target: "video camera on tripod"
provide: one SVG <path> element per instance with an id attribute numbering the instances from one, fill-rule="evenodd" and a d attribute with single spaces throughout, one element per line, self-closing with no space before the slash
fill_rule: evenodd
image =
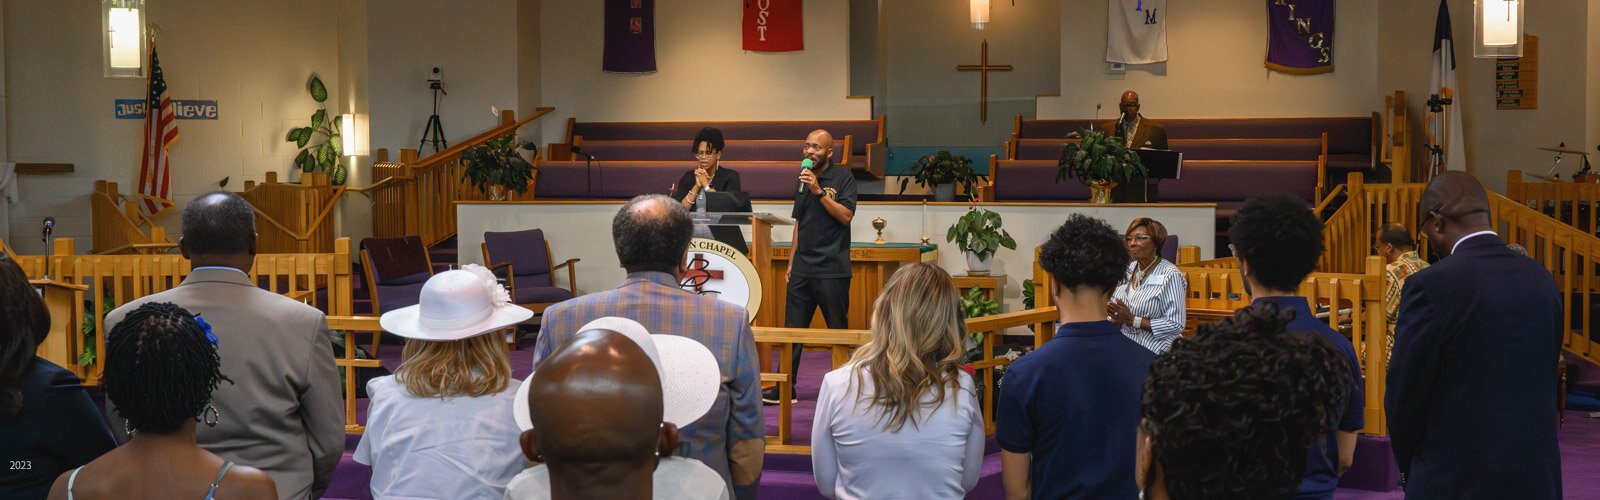
<path id="1" fill-rule="evenodd" d="M 442 70 L 438 67 L 433 67 L 431 72 L 427 79 L 430 88 L 433 92 L 433 104 L 432 113 L 429 117 L 423 133 L 423 137 L 419 143 L 418 150 L 422 151 L 422 147 L 431 143 L 436 153 L 448 146 L 445 140 L 438 112 L 441 95 L 448 95 L 442 87 Z"/>

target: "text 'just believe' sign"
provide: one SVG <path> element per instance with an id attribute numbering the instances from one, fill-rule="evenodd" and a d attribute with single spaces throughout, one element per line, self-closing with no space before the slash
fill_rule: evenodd
<path id="1" fill-rule="evenodd" d="M 173 100 L 173 106 L 177 120 L 218 120 L 218 105 L 216 100 Z M 146 100 L 142 99 L 115 99 L 114 115 L 116 119 L 145 119 Z"/>

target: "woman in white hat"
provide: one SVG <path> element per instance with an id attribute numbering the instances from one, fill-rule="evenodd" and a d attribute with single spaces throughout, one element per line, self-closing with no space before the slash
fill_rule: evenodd
<path id="1" fill-rule="evenodd" d="M 394 374 L 368 382 L 369 405 L 365 432 L 352 458 L 373 468 L 369 489 L 375 498 L 407 497 L 416 498 L 503 499 L 506 485 L 523 467 L 522 453 L 516 441 L 521 432 L 510 410 L 516 393 L 502 331 L 532 317 L 532 311 L 510 303 L 506 291 L 484 267 L 469 264 L 466 269 L 442 272 L 427 280 L 421 291 L 419 304 L 385 313 L 379 322 L 385 331 L 405 337 L 404 362 Z"/>

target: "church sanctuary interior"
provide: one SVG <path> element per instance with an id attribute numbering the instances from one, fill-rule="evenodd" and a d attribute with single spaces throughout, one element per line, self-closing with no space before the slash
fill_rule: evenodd
<path id="1" fill-rule="evenodd" d="M 428 338 L 387 330 L 392 314 L 430 310 L 435 278 L 486 268 L 526 319 L 490 345 L 510 360 L 503 406 L 540 404 L 534 367 L 578 350 L 560 341 L 642 279 L 631 255 L 672 245 L 661 224 L 623 223 L 631 200 L 654 194 L 663 213 L 686 214 L 695 232 L 674 276 L 682 297 L 738 309 L 746 322 L 684 320 L 712 306 L 663 311 L 655 301 L 617 312 L 665 337 L 659 322 L 693 323 L 722 370 L 719 398 L 698 424 L 673 428 L 679 458 L 716 440 L 724 498 L 786 499 L 882 496 L 849 468 L 844 438 L 813 436 L 838 417 L 830 373 L 885 347 L 888 311 L 914 270 L 941 268 L 959 294 L 963 352 L 946 352 L 969 378 L 982 455 L 975 483 L 955 487 L 953 497 L 1001 499 L 1019 485 L 1044 498 L 1084 473 L 1040 476 L 1051 450 L 1015 448 L 1005 375 L 1065 336 L 1072 286 L 1049 266 L 1053 232 L 1077 214 L 1104 222 L 1130 255 L 1121 289 L 1173 283 L 1176 323 L 1135 308 L 1123 339 L 1163 360 L 1193 347 L 1204 326 L 1252 306 L 1266 263 L 1241 262 L 1234 239 L 1253 200 L 1283 194 L 1320 224 L 1316 265 L 1294 290 L 1355 358 L 1357 431 L 1323 426 L 1311 455 L 1347 431 L 1356 443 L 1322 498 L 1397 499 L 1441 481 L 1422 465 L 1431 445 L 1398 417 L 1420 403 L 1385 397 L 1418 363 L 1464 347 L 1422 343 L 1416 314 L 1441 314 L 1400 283 L 1437 274 L 1404 267 L 1408 255 L 1446 271 L 1477 235 L 1434 229 L 1481 216 L 1495 235 L 1536 262 L 1558 312 L 1536 388 L 1556 384 L 1557 408 L 1431 407 L 1432 415 L 1537 414 L 1555 424 L 1555 496 L 1600 499 L 1600 170 L 1600 0 L 263 0 L 1 0 L 0 249 L 49 309 L 49 331 L 35 353 L 78 379 L 119 443 L 128 438 L 106 390 L 112 310 L 153 295 L 175 293 L 213 266 L 185 229 L 207 224 L 184 208 L 222 190 L 250 203 L 255 230 L 243 281 L 326 315 L 320 350 L 331 350 L 345 441 L 331 474 L 320 473 L 300 498 L 363 499 L 402 495 L 406 461 L 383 460 L 375 447 L 398 438 L 365 436 L 382 405 L 377 390 Z M 756 392 L 764 429 L 753 461 L 732 435 L 707 436 L 708 421 L 728 434 Z M 200 415 L 198 444 L 235 464 L 266 470 L 282 499 L 297 497 L 279 473 L 208 444 L 208 415 Z M 675 410 L 671 342 L 645 348 L 660 373 L 667 414 Z M 198 309 L 213 346 L 260 325 L 227 325 L 228 316 Z M 1480 361 L 1483 373 L 1506 373 L 1519 346 L 1504 345 Z M 1467 178 L 1480 182 L 1486 205 L 1469 214 L 1477 188 L 1443 198 L 1439 186 Z M 536 462 L 524 429 L 512 492 Z M 53 482 L 99 454 L 49 473 L 38 499 Z M 1133 464 L 1109 480 L 1134 491 Z M 1428 380 L 1447 387 L 1466 375 L 1439 371 Z M 1479 433 L 1513 436 L 1529 430 L 1486 426 Z M 536 448 L 554 459 L 558 444 L 541 437 Z M 510 413 L 472 416 L 509 426 Z M 246 390 L 223 380 L 216 393 Z"/>

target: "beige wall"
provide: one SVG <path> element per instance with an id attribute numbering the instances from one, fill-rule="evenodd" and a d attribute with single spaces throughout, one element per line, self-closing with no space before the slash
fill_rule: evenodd
<path id="1" fill-rule="evenodd" d="M 541 29 L 541 90 L 544 104 L 557 109 L 543 121 L 543 144 L 562 138 L 568 116 L 587 121 L 849 119 L 870 118 L 870 102 L 866 99 L 848 99 L 848 6 L 846 0 L 808 0 L 803 3 L 805 51 L 782 53 L 745 52 L 741 48 L 742 2 L 706 2 L 695 0 L 660 0 L 655 3 L 656 52 L 658 71 L 652 74 L 610 74 L 601 72 L 603 33 L 601 26 L 602 1 L 545 1 L 539 17 Z"/>
<path id="2" fill-rule="evenodd" d="M 1265 4 L 1258 0 L 1213 0 L 1202 2 L 1169 2 L 1168 29 L 1169 61 L 1163 64 L 1131 66 L 1125 74 L 1109 73 L 1105 61 L 1107 1 L 1063 3 L 1061 18 L 1061 96 L 1039 98 L 1038 116 L 1050 118 L 1093 118 L 1097 102 L 1104 105 L 1098 116 L 1107 119 L 1115 115 L 1118 98 L 1128 88 L 1140 92 L 1145 115 L 1153 118 L 1186 117 L 1365 116 L 1381 108 L 1381 95 L 1377 90 L 1378 0 L 1339 0 L 1335 29 L 1335 72 L 1321 75 L 1297 76 L 1267 71 L 1263 66 L 1267 35 Z M 1429 3 L 1425 0 L 1389 1 L 1383 3 Z"/>
<path id="3" fill-rule="evenodd" d="M 1060 50 L 1063 31 L 1060 24 L 1060 2 L 992 2 L 991 22 L 985 30 L 976 30 L 970 22 L 968 2 L 946 1 L 893 0 L 883 2 L 886 27 L 888 93 L 880 98 L 888 110 L 888 136 L 895 146 L 1000 146 L 1013 129 L 1013 117 L 1020 113 L 1032 118 L 1037 94 L 1058 92 L 1062 81 Z M 1012 64 L 1015 70 L 988 74 L 988 123 L 979 122 L 980 76 L 975 72 L 957 72 L 957 64 L 979 64 L 982 40 L 988 40 L 990 64 Z"/>
<path id="4" fill-rule="evenodd" d="M 219 120 L 178 120 L 181 137 L 172 149 L 172 193 L 179 205 L 215 187 L 220 179 L 231 176 L 229 188 L 238 189 L 246 179 L 261 179 L 268 170 L 287 172 L 296 149 L 282 138 L 289 127 L 306 125 L 317 106 L 304 89 L 308 74 L 319 73 L 330 88 L 329 113 L 340 113 L 342 83 L 338 76 L 335 10 L 313 0 L 291 0 L 269 3 L 164 0 L 149 3 L 147 21 L 160 24 L 160 57 L 172 98 L 218 100 Z M 22 202 L 13 206 L 11 242 L 23 253 L 41 253 L 44 249 L 37 232 L 41 218 L 52 215 L 58 222 L 56 235 L 79 238 L 79 249 L 88 249 L 91 231 L 88 196 L 96 179 L 113 180 L 132 192 L 138 175 L 142 120 L 113 120 L 113 99 L 139 99 L 145 92 L 144 80 L 103 78 L 98 1 L 11 2 L 4 4 L 6 114 L 8 161 L 74 163 L 74 174 L 22 176 Z M 176 233 L 178 217 L 170 216 L 163 222 Z"/>
<path id="5" fill-rule="evenodd" d="M 1525 12 L 1525 30 L 1540 37 L 1539 72 L 1539 109 L 1529 110 L 1498 110 L 1494 108 L 1493 59 L 1472 58 L 1473 21 L 1471 0 L 1449 1 L 1456 48 L 1457 73 L 1469 171 L 1478 176 L 1487 186 L 1503 192 L 1507 170 L 1516 169 L 1545 173 L 1550 167 L 1551 155 L 1531 148 L 1565 143 L 1570 147 L 1579 147 L 1585 139 L 1586 78 L 1591 74 L 1594 57 L 1588 53 L 1586 32 L 1590 38 L 1586 0 L 1550 0 L 1528 3 Z M 1380 94 L 1405 89 L 1415 133 L 1414 144 L 1424 144 L 1422 134 L 1427 98 L 1432 92 L 1430 80 L 1433 28 L 1439 4 L 1434 1 L 1386 2 L 1381 7 L 1380 51 L 1386 56 L 1378 62 Z M 1569 155 L 1559 170 L 1566 179 L 1582 162 Z M 1419 147 L 1415 161 L 1421 166 L 1423 151 Z"/>
<path id="6" fill-rule="evenodd" d="M 1589 0 L 1587 10 L 1587 54 L 1584 60 L 1588 61 L 1586 83 L 1583 88 L 1587 89 L 1585 121 L 1586 135 L 1585 150 L 1592 155 L 1600 155 L 1600 127 L 1600 61 L 1600 42 L 1600 0 Z M 1600 163 L 1600 156 L 1591 156 L 1591 163 Z"/>
<path id="7" fill-rule="evenodd" d="M 338 50 L 339 108 L 355 115 L 355 129 L 343 131 L 356 139 L 357 150 L 344 152 L 349 173 L 346 183 L 350 186 L 365 186 L 371 183 L 371 147 L 370 143 L 371 109 L 368 89 L 371 85 L 368 57 L 367 0 L 338 0 L 337 7 L 338 24 L 336 30 Z M 350 236 L 355 243 L 371 235 L 371 205 L 362 195 L 350 195 L 340 202 L 336 227 L 340 234 Z"/>

